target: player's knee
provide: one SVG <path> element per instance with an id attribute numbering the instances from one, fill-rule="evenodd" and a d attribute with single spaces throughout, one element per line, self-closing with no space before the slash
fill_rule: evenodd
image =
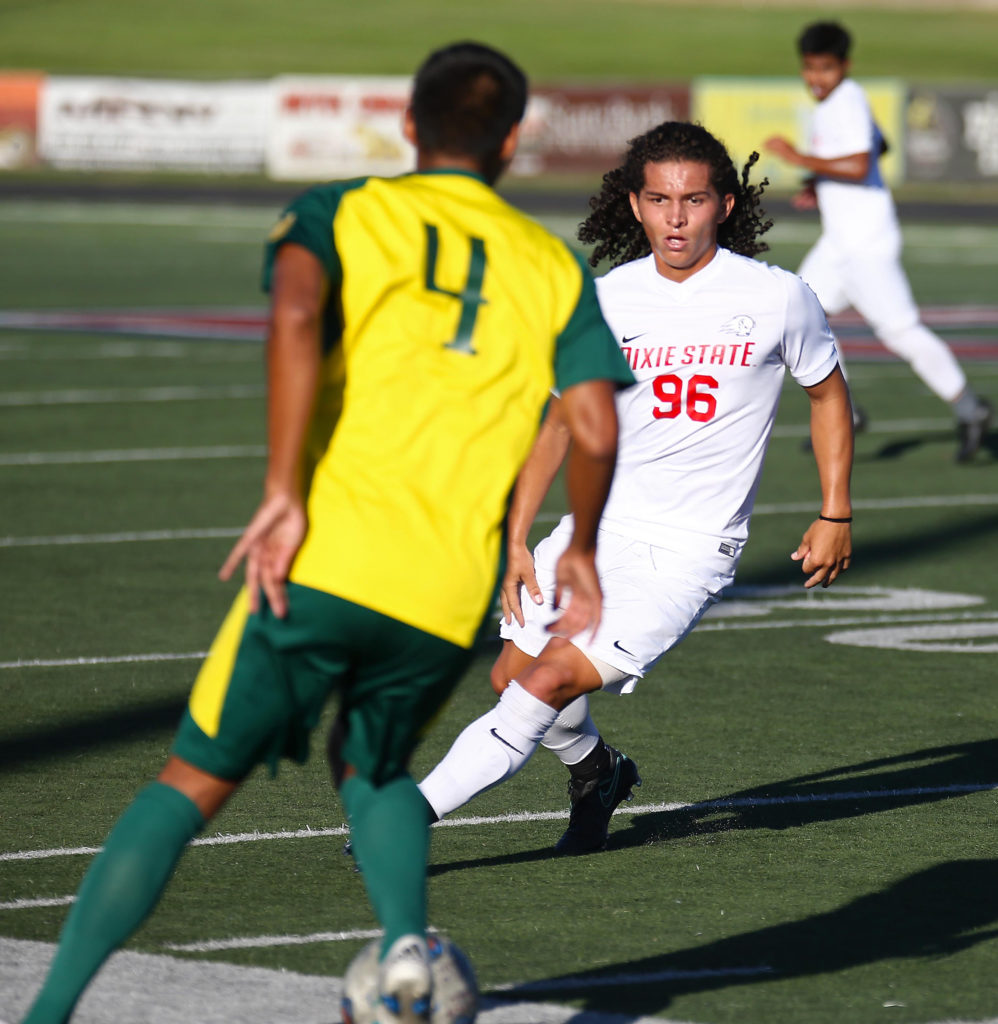
<path id="1" fill-rule="evenodd" d="M 589 690 L 581 682 L 573 666 L 569 663 L 557 659 L 547 660 L 543 655 L 516 680 L 521 686 L 538 699 L 558 710 L 564 708 L 568 703 Z"/>
<path id="2" fill-rule="evenodd" d="M 510 683 L 510 677 L 505 665 L 505 659 L 501 653 L 493 665 L 490 674 L 490 683 L 496 695 L 501 695 Z"/>

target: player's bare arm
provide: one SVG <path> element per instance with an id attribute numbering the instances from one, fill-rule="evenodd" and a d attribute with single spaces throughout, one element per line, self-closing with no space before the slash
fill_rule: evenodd
<path id="1" fill-rule="evenodd" d="M 524 625 L 521 601 L 521 587 L 535 603 L 542 603 L 541 591 L 536 579 L 533 557 L 528 544 L 529 531 L 569 448 L 571 434 L 563 416 L 560 399 L 553 395 L 549 402 L 548 410 L 530 454 L 518 476 L 508 518 L 507 566 L 500 593 L 503 614 L 508 624 L 514 616 L 520 626 Z"/>
<path id="2" fill-rule="evenodd" d="M 823 158 L 803 153 L 789 140 L 781 136 L 773 136 L 765 141 L 763 145 L 765 150 L 785 162 L 813 173 L 849 182 L 863 182 L 869 173 L 871 155 L 869 151 L 830 158 Z"/>
<path id="3" fill-rule="evenodd" d="M 227 580 L 245 557 L 246 563 L 246 583 L 252 612 L 259 610 L 261 589 L 278 618 L 287 612 L 285 584 L 291 563 L 305 536 L 307 524 L 302 475 L 302 457 L 319 377 L 321 355 L 320 336 L 321 312 L 329 283 L 318 259 L 306 248 L 289 242 L 280 249 L 275 262 L 266 351 L 268 382 L 268 461 L 264 484 L 264 497 L 253 518 L 220 570 L 220 577 Z"/>
<path id="4" fill-rule="evenodd" d="M 616 461 L 618 425 L 614 396 L 617 386 L 608 380 L 592 380 L 568 387 L 562 395 L 562 412 L 572 438 L 566 469 L 566 488 L 574 522 L 572 539 L 556 565 L 555 605 L 561 607 L 563 598 L 567 598 L 567 606 L 563 615 L 548 628 L 562 636 L 571 637 L 589 628 L 594 634 L 600 622 L 602 594 L 595 566 L 596 540 L 598 525 L 611 485 Z"/>
<path id="5" fill-rule="evenodd" d="M 806 388 L 811 406 L 811 435 L 815 460 L 817 464 L 822 497 L 820 516 L 809 527 L 791 558 L 800 562 L 803 573 L 807 576 L 805 587 L 828 586 L 849 567 L 852 550 L 850 481 L 853 457 L 853 430 L 852 407 L 847 385 L 840 369 L 836 368 L 831 374 L 817 385 Z"/>

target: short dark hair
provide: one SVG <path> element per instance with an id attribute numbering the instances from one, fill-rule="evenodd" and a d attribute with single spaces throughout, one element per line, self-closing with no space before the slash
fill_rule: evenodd
<path id="1" fill-rule="evenodd" d="M 629 198 L 631 193 L 639 194 L 645 185 L 645 167 L 649 164 L 686 161 L 708 166 L 711 185 L 720 196 L 734 195 L 735 201 L 731 214 L 718 228 L 718 244 L 734 252 L 751 257 L 766 251 L 770 247 L 759 238 L 771 225 L 759 203 L 768 180 L 754 186 L 748 183 L 749 171 L 758 159 L 758 153 L 752 153 L 739 176 L 724 145 L 700 124 L 686 122 L 665 122 L 630 140 L 623 164 L 604 175 L 601 192 L 590 199 L 590 213 L 578 230 L 579 241 L 595 245 L 589 261 L 594 268 L 605 258 L 615 266 L 647 255 L 651 249 L 642 226 L 634 217 Z"/>
<path id="2" fill-rule="evenodd" d="M 425 152 L 470 157 L 477 161 L 488 180 L 495 180 L 502 168 L 499 156 L 502 145 L 513 126 L 523 119 L 527 100 L 527 80 L 522 70 L 508 57 L 495 49 L 475 42 L 459 42 L 437 50 L 429 55 L 418 70 L 414 81 L 411 108 L 418 146 Z"/>
<path id="3" fill-rule="evenodd" d="M 848 59 L 852 41 L 849 32 L 839 24 L 834 22 L 817 22 L 809 25 L 802 31 L 798 39 L 798 50 L 800 55 L 827 54 L 844 61 Z"/>

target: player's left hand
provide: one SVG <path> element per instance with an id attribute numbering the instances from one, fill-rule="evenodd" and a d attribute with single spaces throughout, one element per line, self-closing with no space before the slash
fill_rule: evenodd
<path id="1" fill-rule="evenodd" d="M 514 617 L 521 629 L 525 624 L 521 601 L 521 588 L 534 604 L 543 604 L 543 596 L 536 577 L 532 552 L 524 545 L 516 545 L 510 544 L 507 553 L 507 566 L 500 590 L 500 599 L 503 618 L 508 626 Z"/>
<path id="2" fill-rule="evenodd" d="M 555 581 L 554 607 L 561 609 L 563 597 L 566 601 L 563 614 L 548 626 L 547 630 L 559 636 L 569 638 L 587 629 L 591 629 L 590 636 L 594 635 L 599 625 L 602 607 L 602 593 L 595 565 L 595 552 L 587 553 L 569 546 L 560 557 L 555 567 Z"/>
<path id="3" fill-rule="evenodd" d="M 790 163 L 795 163 L 799 157 L 799 153 L 796 147 L 787 139 L 781 136 L 772 136 L 763 142 L 763 147 L 765 150 L 778 158 Z"/>
<path id="4" fill-rule="evenodd" d="M 307 517 L 300 498 L 277 492 L 264 500 L 218 572 L 221 580 L 228 580 L 245 557 L 246 563 L 246 584 L 251 612 L 256 613 L 260 608 L 260 590 L 264 593 L 273 612 L 279 619 L 287 615 L 287 599 L 285 586 L 292 562 L 304 539 L 307 527 Z"/>
<path id="5" fill-rule="evenodd" d="M 803 584 L 808 590 L 819 584 L 826 588 L 837 579 L 840 574 L 850 567 L 852 549 L 850 524 L 846 523 L 833 523 L 820 519 L 814 521 L 805 533 L 796 550 L 790 556 L 793 560 L 801 562 L 802 572 L 808 577 Z"/>

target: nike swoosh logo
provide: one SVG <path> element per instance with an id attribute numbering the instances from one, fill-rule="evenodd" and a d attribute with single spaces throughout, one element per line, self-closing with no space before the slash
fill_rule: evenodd
<path id="1" fill-rule="evenodd" d="M 606 783 L 599 786 L 599 794 L 602 804 L 606 807 L 611 805 L 618 781 L 623 758 L 618 756 L 614 768 L 614 772 L 610 780 Z"/>
<path id="2" fill-rule="evenodd" d="M 622 652 L 626 654 L 631 657 L 636 657 L 633 653 L 622 646 L 618 641 L 614 641 L 613 646 Z"/>
<path id="3" fill-rule="evenodd" d="M 644 337 L 646 332 L 644 333 L 629 337 L 623 336 L 620 343 L 625 345 L 630 343 L 639 338 Z"/>
<path id="4" fill-rule="evenodd" d="M 500 742 L 516 752 L 522 756 L 523 752 L 521 751 L 497 733 L 496 729 L 492 728 L 490 731 L 491 735 Z"/>

